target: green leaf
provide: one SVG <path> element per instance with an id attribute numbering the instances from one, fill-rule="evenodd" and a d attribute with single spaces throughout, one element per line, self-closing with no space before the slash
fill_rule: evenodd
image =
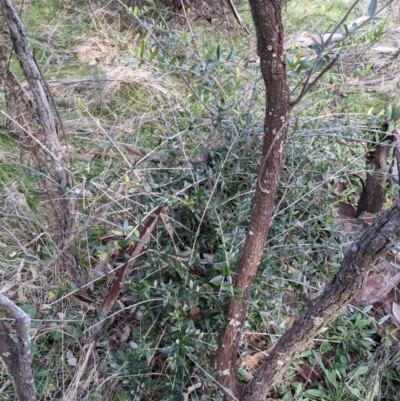
<path id="1" fill-rule="evenodd" d="M 353 395 L 359 399 L 360 399 L 360 392 L 358 388 L 354 387 L 354 388 L 350 386 L 347 387 L 348 389 L 352 394 Z"/>
<path id="2" fill-rule="evenodd" d="M 318 56 L 321 55 L 322 51 L 322 49 L 320 45 L 316 43 L 314 43 L 311 47 L 315 52 Z"/>
<path id="3" fill-rule="evenodd" d="M 210 283 L 214 285 L 219 286 L 221 285 L 224 279 L 224 276 L 223 275 L 220 275 L 216 276 L 209 281 Z"/>
<path id="4" fill-rule="evenodd" d="M 131 400 L 131 396 L 128 392 L 124 391 L 120 392 L 116 395 L 116 401 L 127 401 Z"/>
<path id="5" fill-rule="evenodd" d="M 303 393 L 303 396 L 312 397 L 323 397 L 327 395 L 325 391 L 321 389 L 309 389 Z"/>
<path id="6" fill-rule="evenodd" d="M 178 59 L 178 58 L 175 54 L 169 62 L 169 65 L 173 65 Z"/>
<path id="7" fill-rule="evenodd" d="M 378 321 L 379 326 L 380 325 L 384 323 L 384 322 L 390 318 L 390 315 L 386 315 Z"/>
<path id="8" fill-rule="evenodd" d="M 354 374 L 350 377 L 355 378 L 368 372 L 369 369 L 368 366 L 361 366 L 353 373 Z"/>
<path id="9" fill-rule="evenodd" d="M 36 314 L 37 310 L 34 306 L 27 304 L 23 305 L 22 304 L 21 308 L 28 316 L 32 318 L 35 314 Z"/>
<path id="10" fill-rule="evenodd" d="M 349 29 L 349 33 L 353 33 L 357 28 L 358 27 L 357 23 L 353 22 Z"/>
<path id="11" fill-rule="evenodd" d="M 367 313 L 372 309 L 373 305 L 369 305 L 363 309 L 362 312 L 362 313 L 366 314 Z"/>
<path id="12" fill-rule="evenodd" d="M 386 115 L 386 119 L 389 120 L 392 118 L 392 106 L 390 103 L 388 107 L 387 106 Z"/>
<path id="13" fill-rule="evenodd" d="M 325 60 L 323 59 L 321 59 L 317 61 L 314 68 L 314 72 L 321 70 L 324 66 L 325 64 Z"/>
<path id="14" fill-rule="evenodd" d="M 158 49 L 155 49 L 150 55 L 149 60 L 152 61 L 158 54 Z"/>
<path id="15" fill-rule="evenodd" d="M 375 15 L 377 10 L 377 0 L 371 0 L 370 4 L 368 8 L 368 15 L 371 17 Z"/>
<path id="16" fill-rule="evenodd" d="M 146 45 L 144 39 L 141 43 L 141 45 L 139 57 L 142 58 L 143 58 L 146 48 Z"/>

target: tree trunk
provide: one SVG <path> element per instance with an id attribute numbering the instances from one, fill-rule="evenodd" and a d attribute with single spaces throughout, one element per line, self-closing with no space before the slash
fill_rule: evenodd
<path id="1" fill-rule="evenodd" d="M 367 165 L 372 167 L 373 171 L 367 173 L 366 180 L 363 184 L 363 189 L 357 207 L 357 212 L 356 216 L 359 217 L 363 212 L 372 213 L 377 213 L 381 211 L 386 197 L 387 177 L 388 176 L 387 172 L 388 168 L 387 161 L 391 147 L 389 144 L 383 144 L 379 143 L 373 147 L 373 148 L 367 155 Z M 393 137 L 386 135 L 380 140 L 393 142 Z"/>
<path id="2" fill-rule="evenodd" d="M 227 324 L 221 336 L 216 358 L 218 373 L 217 378 L 227 400 L 238 398 L 242 401 L 258 401 L 265 400 L 268 394 L 282 376 L 294 357 L 304 350 L 324 326 L 335 320 L 339 313 L 354 297 L 363 286 L 374 260 L 389 250 L 400 236 L 400 201 L 380 217 L 352 246 L 347 253 L 340 270 L 322 295 L 313 301 L 308 309 L 280 339 L 263 365 L 256 373 L 253 379 L 245 385 L 236 378 L 237 352 L 242 329 L 247 312 L 247 302 L 249 298 L 252 283 L 256 275 L 263 252 L 265 241 L 270 225 L 274 199 L 276 195 L 284 145 L 287 131 L 287 118 L 290 106 L 283 51 L 283 38 L 280 0 L 249 0 L 257 33 L 258 52 L 262 74 L 266 87 L 266 109 L 264 129 L 263 155 L 254 198 L 250 224 L 234 284 L 237 289 L 241 290 L 241 296 L 230 300 L 226 315 Z"/>
<path id="3" fill-rule="evenodd" d="M 77 205 L 75 197 L 71 193 L 67 194 L 67 190 L 72 187 L 72 178 L 67 167 L 67 158 L 59 142 L 55 121 L 47 97 L 47 89 L 38 66 L 35 61 L 23 24 L 11 0 L 0 0 L 0 10 L 9 28 L 10 36 L 23 71 L 32 92 L 35 102 L 36 111 L 45 139 L 45 146 L 41 147 L 46 150 L 46 156 L 49 161 L 50 169 L 57 186 L 57 191 L 60 198 L 60 214 L 57 222 L 51 222 L 57 225 L 53 234 L 55 238 L 59 239 L 59 249 L 62 262 L 76 284 L 83 285 L 86 281 L 85 277 L 78 264 L 73 250 L 75 238 L 77 233 Z"/>
<path id="4" fill-rule="evenodd" d="M 220 340 L 216 358 L 218 373 L 218 382 L 228 395 L 232 393 L 237 397 L 241 389 L 241 384 L 236 377 L 236 367 L 238 346 L 242 327 L 247 314 L 247 301 L 249 297 L 252 283 L 256 275 L 263 252 L 266 238 L 270 225 L 274 201 L 277 192 L 278 182 L 282 161 L 282 156 L 288 127 L 286 122 L 289 109 L 289 92 L 283 50 L 283 31 L 281 19 L 280 0 L 249 0 L 257 33 L 258 52 L 263 77 L 266 88 L 266 110 L 264 126 L 263 152 L 252 209 L 251 218 L 246 240 L 234 283 L 235 287 L 241 290 L 243 296 L 230 299 L 226 316 L 227 323 Z"/>

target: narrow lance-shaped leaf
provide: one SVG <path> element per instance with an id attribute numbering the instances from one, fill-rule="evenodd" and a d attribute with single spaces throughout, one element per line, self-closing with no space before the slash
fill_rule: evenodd
<path id="1" fill-rule="evenodd" d="M 371 18 L 372 17 L 376 14 L 377 8 L 377 0 L 371 0 L 370 4 L 368 8 L 368 14 Z"/>

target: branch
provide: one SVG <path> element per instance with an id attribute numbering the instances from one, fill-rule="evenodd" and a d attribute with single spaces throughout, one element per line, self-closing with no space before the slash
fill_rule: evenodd
<path id="1" fill-rule="evenodd" d="M 59 141 L 55 122 L 47 97 L 46 84 L 35 61 L 32 49 L 27 38 L 25 27 L 18 14 L 11 0 L 0 0 L 0 11 L 9 28 L 10 36 L 24 74 L 28 82 L 35 101 L 35 107 L 38 118 L 45 137 L 45 148 L 49 150 L 52 174 L 56 177 L 58 194 L 60 195 L 61 208 L 59 218 L 61 225 L 53 228 L 54 233 L 58 234 L 60 238 L 59 245 L 61 251 L 65 251 L 63 254 L 63 263 L 74 281 L 81 286 L 87 281 L 75 257 L 73 250 L 73 243 L 76 237 L 77 231 L 77 204 L 76 199 L 72 196 L 65 196 L 67 191 L 72 185 L 72 178 L 66 166 L 67 161 Z"/>
<path id="2" fill-rule="evenodd" d="M 30 323 L 30 317 L 10 299 L 0 292 L 0 308 L 4 310 L 10 317 L 16 320 L 16 335 L 19 342 L 15 342 L 10 336 L 6 324 L 0 319 L 0 355 L 9 369 L 14 379 L 20 401 L 36 401 L 36 393 L 30 361 L 30 353 L 31 345 L 29 333 Z"/>
<path id="3" fill-rule="evenodd" d="M 251 33 L 246 26 L 241 18 L 234 5 L 232 1 L 233 0 L 225 0 L 225 2 L 230 9 L 235 18 L 243 30 L 249 35 L 251 35 Z"/>
<path id="4" fill-rule="evenodd" d="M 309 83 L 310 78 L 314 71 L 314 69 L 319 60 L 321 60 L 324 55 L 324 52 L 339 28 L 343 24 L 350 14 L 354 7 L 358 4 L 360 0 L 355 0 L 349 8 L 345 14 L 337 23 L 332 31 L 329 35 L 327 39 L 322 41 L 321 48 L 321 52 L 314 62 L 307 75 L 300 94 L 296 99 L 290 102 L 290 106 L 292 107 L 299 103 L 304 96 L 315 86 L 325 73 L 329 71 L 333 66 L 339 57 L 337 54 L 332 61 L 326 66 L 310 84 Z M 390 0 L 380 8 L 375 14 L 371 16 L 358 26 L 357 25 L 357 29 L 359 29 L 370 21 L 385 8 L 391 4 L 394 0 Z M 340 40 L 329 50 L 332 51 L 336 47 L 342 42 L 349 37 L 349 33 Z M 293 89 L 295 90 L 301 83 L 301 82 Z"/>
<path id="5" fill-rule="evenodd" d="M 352 245 L 347 252 L 340 269 L 321 296 L 315 299 L 306 311 L 280 339 L 262 366 L 257 372 L 254 377 L 244 388 L 240 399 L 247 401 L 257 401 L 266 397 L 266 396 L 278 382 L 283 375 L 295 356 L 302 352 L 326 325 L 335 320 L 340 313 L 351 301 L 364 285 L 374 262 L 382 255 L 386 254 L 400 238 L 400 200 L 380 216 Z"/>
<path id="6" fill-rule="evenodd" d="M 300 94 L 295 100 L 290 102 L 290 107 L 293 107 L 300 102 L 305 95 L 316 85 L 319 81 L 334 65 L 339 58 L 339 56 L 335 54 L 334 59 L 330 61 L 328 65 L 323 68 L 323 69 L 312 82 L 308 84 L 309 78 L 310 78 L 313 71 L 314 65 L 313 67 L 310 71 L 309 75 L 307 77 L 307 81 L 303 87 L 303 89 Z"/>
<path id="7" fill-rule="evenodd" d="M 334 35 L 347 18 L 356 5 L 358 4 L 360 0 L 355 0 L 349 8 L 343 17 L 339 20 L 330 34 L 326 41 L 321 44 L 321 51 L 319 55 L 315 60 L 306 77 L 306 80 L 304 84 L 300 94 L 295 100 L 290 102 L 290 106 L 292 107 L 298 103 L 305 95 L 319 80 L 333 65 L 337 61 L 338 56 L 335 57 L 334 60 L 329 63 L 311 84 L 309 84 L 309 81 L 319 60 L 321 60 L 323 56 L 324 49 L 328 46 L 332 39 Z"/>

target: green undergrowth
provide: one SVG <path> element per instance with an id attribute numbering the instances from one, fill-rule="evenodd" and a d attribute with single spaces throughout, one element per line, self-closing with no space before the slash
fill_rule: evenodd
<path id="1" fill-rule="evenodd" d="M 215 382 L 214 360 L 218 337 L 226 323 L 224 315 L 229 298 L 242 296 L 232 284 L 248 226 L 261 153 L 264 113 L 263 85 L 258 66 L 249 61 L 254 44 L 238 30 L 224 35 L 224 31 L 193 25 L 194 35 L 183 27 L 174 26 L 170 13 L 149 3 L 149 9 L 128 9 L 117 6 L 47 0 L 29 3 L 22 14 L 44 74 L 48 78 L 65 125 L 71 150 L 70 166 L 79 207 L 79 235 L 76 241 L 76 254 L 82 268 L 92 279 L 89 296 L 75 293 L 76 285 L 57 263 L 51 263 L 57 250 L 48 232 L 43 204 L 26 157 L 20 159 L 16 145 L 4 130 L 1 137 L 0 181 L 4 190 L 19 182 L 15 191 L 23 195 L 26 220 L 8 220 L 7 231 L 1 231 L 0 252 L 6 258 L 1 271 L 1 283 L 31 286 L 17 292 L 32 318 L 33 366 L 40 400 L 74 399 L 87 400 L 178 400 L 189 391 L 188 400 L 222 399 Z M 357 203 L 366 169 L 365 152 L 398 124 L 396 100 L 384 93 L 341 87 L 345 72 L 335 66 L 293 111 L 272 224 L 249 305 L 249 313 L 239 351 L 242 358 L 271 346 L 336 274 L 346 249 L 344 245 L 353 238 L 336 219 L 339 201 Z M 315 400 L 368 399 L 395 392 L 398 367 L 386 372 L 373 358 L 375 350 L 383 345 L 370 312 L 350 308 L 336 322 L 329 325 L 291 367 L 277 390 L 278 399 Z M 100 315 L 97 310 L 115 277 L 110 271 L 128 259 L 124 247 L 137 241 L 138 227 L 161 204 L 165 209 L 124 287 L 124 291 L 108 318 Z M 348 2 L 306 3 L 290 0 L 285 15 L 287 33 L 317 29 L 328 30 L 348 6 Z M 296 87 L 318 54 L 318 48 L 288 51 L 288 72 L 292 89 Z M 99 322 L 104 323 L 93 359 L 84 345 Z M 307 384 L 299 379 L 299 366 L 308 364 L 318 377 Z M 374 25 L 368 34 L 363 33 L 354 40 L 359 46 L 384 34 Z M 365 72 L 345 65 L 352 78 L 362 78 Z M 339 195 L 334 193 L 338 181 L 348 187 Z M 241 368 L 238 373 L 248 378 L 252 371 Z M 397 189 L 393 187 L 387 199 L 389 204 Z M 11 388 L 1 395 L 12 400 Z M 18 71 L 18 63 L 13 59 L 12 68 Z M 17 279 L 10 273 L 19 267 Z M 0 381 L 9 377 L 3 370 Z"/>
<path id="2" fill-rule="evenodd" d="M 328 32 L 347 11 L 354 1 L 349 0 L 332 0 L 324 2 L 323 4 L 310 0 L 303 1 L 299 0 L 288 0 L 286 7 L 285 5 L 283 15 L 285 24 L 286 34 L 298 34 L 304 31 L 309 31 L 313 32 L 316 29 L 322 32 Z M 349 21 L 354 20 L 359 16 L 365 14 L 365 2 L 361 2 L 349 16 Z"/>

